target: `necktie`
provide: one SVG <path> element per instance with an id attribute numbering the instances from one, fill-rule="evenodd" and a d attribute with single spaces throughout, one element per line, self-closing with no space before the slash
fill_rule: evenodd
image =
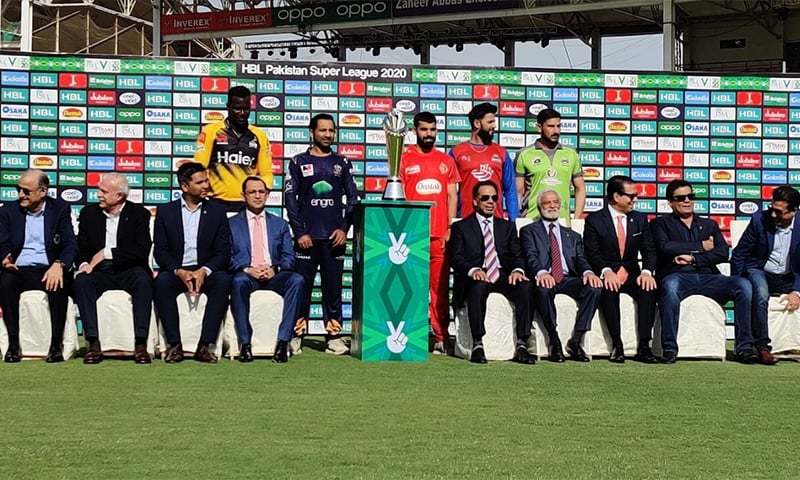
<path id="1" fill-rule="evenodd" d="M 551 274 L 556 282 L 559 284 L 564 277 L 564 270 L 563 272 L 561 253 L 558 241 L 554 232 L 555 226 L 552 222 L 549 226 L 549 238 L 551 262 Z"/>
<path id="2" fill-rule="evenodd" d="M 621 216 L 616 216 L 617 221 L 616 230 L 617 237 L 620 254 L 620 258 L 624 258 L 625 247 L 626 243 L 626 236 L 624 226 L 624 221 L 625 217 L 620 215 Z M 628 277 L 628 273 L 624 267 L 620 267 L 617 273 L 618 279 L 621 283 L 625 283 Z"/>
<path id="3" fill-rule="evenodd" d="M 619 246 L 620 258 L 624 257 L 625 248 L 626 242 L 626 237 L 624 225 L 624 216 L 616 216 L 617 221 L 616 230 L 618 245 Z"/>
<path id="4" fill-rule="evenodd" d="M 483 222 L 485 253 L 485 262 L 487 275 L 489 282 L 494 283 L 499 279 L 499 263 L 494 241 L 492 231 L 490 227 L 491 220 L 486 218 Z"/>
<path id="5" fill-rule="evenodd" d="M 251 231 L 252 261 L 252 266 L 262 266 L 266 264 L 266 261 L 264 253 L 265 248 L 264 235 L 264 229 L 262 223 L 262 216 L 260 215 L 252 217 L 253 227 Z"/>

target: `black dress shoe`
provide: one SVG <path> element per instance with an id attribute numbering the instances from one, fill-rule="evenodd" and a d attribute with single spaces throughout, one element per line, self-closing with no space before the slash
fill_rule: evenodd
<path id="1" fill-rule="evenodd" d="M 88 340 L 88 349 L 83 359 L 83 364 L 98 364 L 104 360 L 104 358 L 99 341 L 95 340 Z"/>
<path id="2" fill-rule="evenodd" d="M 552 362 L 559 363 L 564 363 L 565 359 L 560 341 L 556 339 L 557 340 L 552 340 L 549 349 L 549 355 L 548 360 Z"/>
<path id="3" fill-rule="evenodd" d="M 239 361 L 243 363 L 253 362 L 253 356 L 251 346 L 250 344 L 242 344 L 239 355 Z"/>
<path id="4" fill-rule="evenodd" d="M 149 353 L 147 352 L 146 345 L 136 345 L 134 353 L 134 362 L 137 364 L 152 364 L 152 359 Z"/>
<path id="5" fill-rule="evenodd" d="M 278 363 L 287 363 L 289 359 L 288 350 L 288 341 L 278 340 L 275 350 L 273 358 L 273 362 Z"/>
<path id="6" fill-rule="evenodd" d="M 572 341 L 574 340 L 569 340 L 566 346 L 566 350 L 571 360 L 585 363 L 590 361 L 590 359 L 585 352 L 578 342 Z"/>
<path id="7" fill-rule="evenodd" d="M 183 348 L 181 343 L 177 343 L 169 347 L 166 352 L 164 358 L 165 363 L 169 363 L 169 364 L 182 362 L 184 359 Z"/>
<path id="8" fill-rule="evenodd" d="M 609 357 L 609 361 L 613 363 L 625 363 L 624 349 L 622 345 L 617 345 L 612 348 L 611 353 Z"/>
<path id="9" fill-rule="evenodd" d="M 207 345 L 199 344 L 198 345 L 194 355 L 194 359 L 199 362 L 204 363 L 217 363 L 218 359 L 216 355 L 212 352 L 210 350 Z"/>
<path id="10" fill-rule="evenodd" d="M 485 354 L 484 349 L 481 345 L 472 350 L 470 358 L 470 362 L 480 364 L 484 364 L 488 363 Z"/>
<path id="11" fill-rule="evenodd" d="M 46 363 L 56 363 L 63 362 L 64 360 L 63 354 L 61 346 L 55 346 L 51 347 L 46 358 Z"/>
<path id="12" fill-rule="evenodd" d="M 21 360 L 21 350 L 19 346 L 10 346 L 4 357 L 4 363 L 19 363 Z"/>
<path id="13" fill-rule="evenodd" d="M 527 351 L 527 347 L 521 345 L 516 347 L 515 356 L 514 354 L 513 360 L 514 362 L 523 364 L 532 365 L 536 363 L 536 358 Z"/>
<path id="14" fill-rule="evenodd" d="M 645 346 L 638 349 L 637 354 L 633 358 L 633 360 L 641 363 L 654 364 L 660 363 L 659 362 L 658 358 L 655 356 L 650 348 Z"/>
<path id="15" fill-rule="evenodd" d="M 661 359 L 661 363 L 668 364 L 672 364 L 676 363 L 677 359 L 677 352 L 671 351 L 665 351 L 662 355 Z"/>
<path id="16" fill-rule="evenodd" d="M 751 349 L 743 352 L 737 353 L 734 356 L 734 360 L 740 363 L 744 364 L 748 364 L 748 365 L 757 363 L 759 360 L 759 356 L 755 349 Z"/>

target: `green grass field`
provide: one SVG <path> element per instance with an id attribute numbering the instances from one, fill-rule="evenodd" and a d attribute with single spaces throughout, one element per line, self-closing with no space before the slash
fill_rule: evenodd
<path id="1" fill-rule="evenodd" d="M 139 366 L 129 361 L 107 361 L 97 366 L 83 366 L 79 359 L 52 366 L 38 361 L 0 367 L 0 479 L 91 478 L 329 478 L 354 479 L 395 478 L 720 478 L 791 478 L 800 472 L 795 436 L 800 409 L 800 364 L 785 361 L 773 368 L 715 361 L 684 361 L 672 366 L 609 363 L 599 359 L 587 365 L 541 363 L 531 367 L 504 362 L 478 367 L 460 359 L 435 357 L 425 364 L 366 364 L 349 357 L 332 357 L 308 348 L 285 366 L 262 360 L 249 365 L 225 360 L 217 365 L 184 364 Z"/>

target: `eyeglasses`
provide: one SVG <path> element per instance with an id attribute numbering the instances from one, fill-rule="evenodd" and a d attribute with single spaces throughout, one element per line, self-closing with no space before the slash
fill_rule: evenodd
<path id="1" fill-rule="evenodd" d="M 491 199 L 492 201 L 497 202 L 499 198 L 500 197 L 496 194 L 494 195 L 483 195 L 479 196 L 479 200 L 483 202 L 487 202 Z"/>
<path id="2" fill-rule="evenodd" d="M 680 202 L 689 201 L 694 201 L 696 197 L 694 193 L 690 193 L 692 194 L 679 195 L 675 195 L 672 197 L 672 201 Z"/>
<path id="3" fill-rule="evenodd" d="M 619 196 L 620 195 L 626 196 L 632 200 L 636 200 L 638 196 L 638 194 L 637 192 L 631 193 L 622 192 L 618 192 Z"/>

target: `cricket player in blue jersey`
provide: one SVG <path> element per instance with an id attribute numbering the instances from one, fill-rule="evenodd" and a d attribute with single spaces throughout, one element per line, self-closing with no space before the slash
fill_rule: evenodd
<path id="1" fill-rule="evenodd" d="M 296 259 L 295 270 L 305 278 L 304 301 L 301 308 L 301 317 L 298 321 L 295 330 L 298 336 L 292 341 L 291 348 L 294 354 L 300 353 L 302 345 L 299 336 L 305 331 L 310 311 L 311 294 L 316 273 L 319 267 L 321 278 L 323 315 L 327 336 L 327 353 L 342 355 L 349 353 L 349 348 L 341 337 L 342 323 L 342 279 L 347 233 L 352 223 L 354 205 L 358 198 L 357 188 L 352 177 L 350 161 L 332 150 L 336 132 L 335 122 L 331 114 L 316 114 L 311 120 L 309 127 L 313 145 L 304 153 L 296 155 L 289 164 L 289 177 L 285 186 L 285 199 L 290 225 L 295 236 Z"/>

